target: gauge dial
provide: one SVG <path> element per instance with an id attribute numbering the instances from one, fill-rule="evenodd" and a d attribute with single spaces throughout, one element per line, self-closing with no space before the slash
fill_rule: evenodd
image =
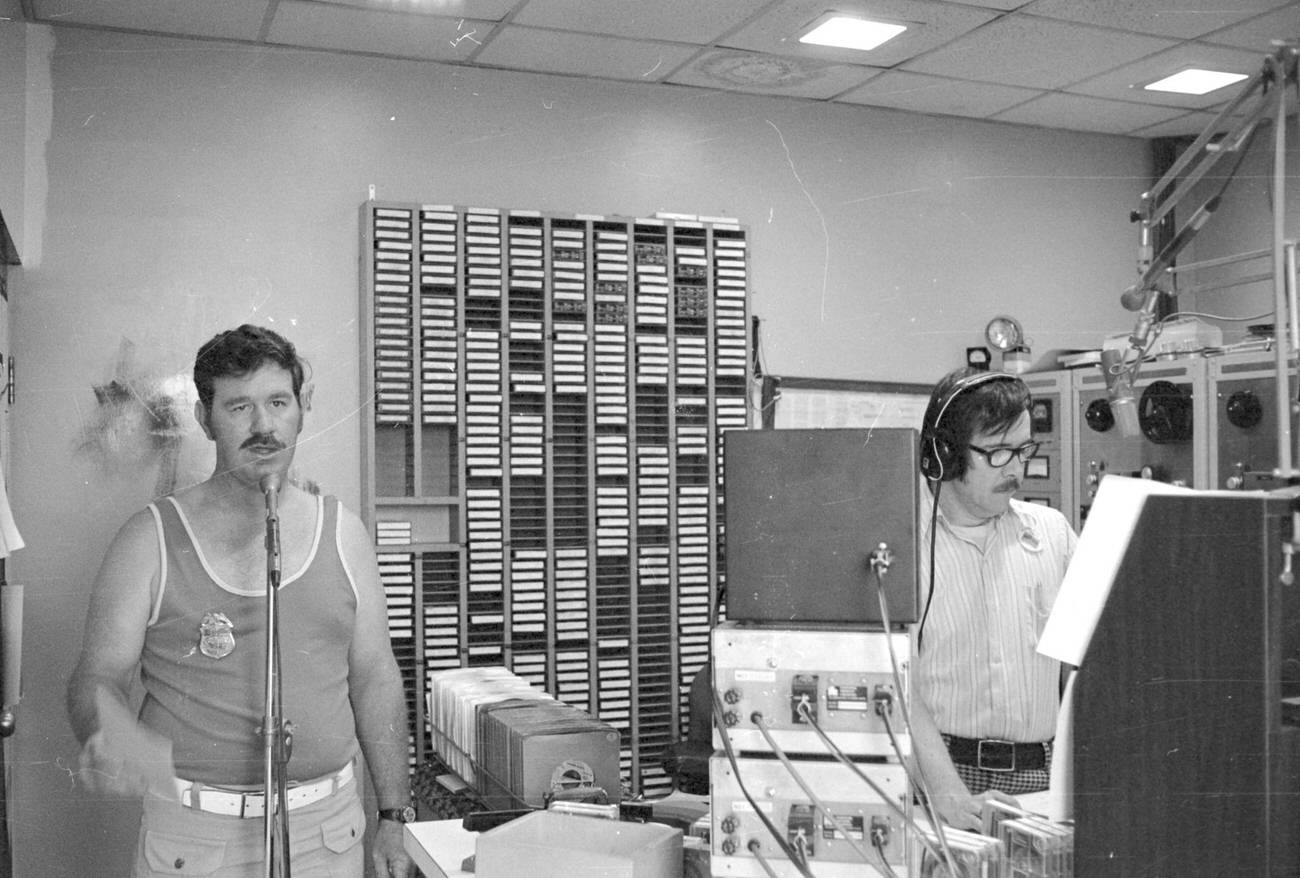
<path id="1" fill-rule="evenodd" d="M 990 320 L 986 327 L 985 333 L 986 339 L 991 347 L 1004 352 L 1019 346 L 1023 343 L 1023 334 L 1020 324 L 1012 317 L 1001 315 Z"/>

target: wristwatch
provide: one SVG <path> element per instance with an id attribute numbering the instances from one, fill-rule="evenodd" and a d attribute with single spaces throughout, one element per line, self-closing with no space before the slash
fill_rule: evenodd
<path id="1" fill-rule="evenodd" d="M 415 807 L 408 805 L 403 807 L 388 809 L 380 809 L 377 813 L 380 820 L 389 820 L 404 824 L 415 822 L 417 818 L 417 813 Z"/>

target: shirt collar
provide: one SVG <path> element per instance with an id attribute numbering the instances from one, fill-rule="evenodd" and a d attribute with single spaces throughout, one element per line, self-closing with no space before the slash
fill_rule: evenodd
<path id="1" fill-rule="evenodd" d="M 1026 514 L 1024 504 L 1013 498 L 1007 511 L 994 517 L 995 531 L 1001 533 L 1011 528 L 1025 547 L 1032 551 L 1040 550 L 1043 540 L 1035 519 Z M 934 517 L 935 497 L 931 490 L 929 481 L 922 476 L 920 492 L 921 501 L 919 505 L 920 518 L 918 533 L 922 539 L 928 540 L 932 521 Z M 948 524 L 941 507 L 938 512 L 938 518 Z"/>

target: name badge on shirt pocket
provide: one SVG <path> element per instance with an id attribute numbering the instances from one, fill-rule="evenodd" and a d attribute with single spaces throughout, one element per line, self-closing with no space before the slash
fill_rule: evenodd
<path id="1" fill-rule="evenodd" d="M 1030 552 L 1034 553 L 1038 553 L 1042 552 L 1044 547 L 1043 540 L 1035 528 L 1030 524 L 1025 524 L 1019 532 L 1018 540 L 1021 547 Z"/>

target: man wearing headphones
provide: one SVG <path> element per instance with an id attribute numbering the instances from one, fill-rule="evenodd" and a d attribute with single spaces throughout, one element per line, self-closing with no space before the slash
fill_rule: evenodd
<path id="1" fill-rule="evenodd" d="M 1077 540 L 1065 517 L 1053 508 L 1013 499 L 1021 484 L 1025 463 L 1037 453 L 1038 444 L 1031 439 L 1030 391 L 1021 379 L 1009 374 L 961 369 L 948 374 L 935 386 L 922 425 L 919 461 L 928 491 L 922 491 L 920 582 L 927 593 L 918 633 L 918 655 L 913 664 L 913 744 L 932 799 L 944 821 L 961 829 L 978 829 L 983 800 L 1046 790 L 1059 702 L 1061 665 L 1035 651 Z"/>

